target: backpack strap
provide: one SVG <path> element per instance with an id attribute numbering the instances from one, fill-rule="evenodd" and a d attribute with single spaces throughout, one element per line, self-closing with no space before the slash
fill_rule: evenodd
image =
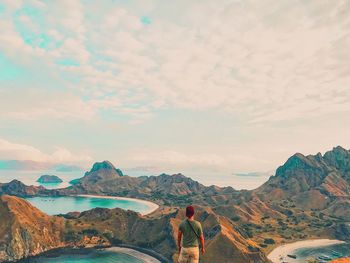
<path id="1" fill-rule="evenodd" d="M 199 236 L 194 229 L 192 225 L 189 221 L 190 220 L 186 219 L 187 222 L 191 228 L 194 234 L 195 234 L 198 239 L 201 238 Z"/>

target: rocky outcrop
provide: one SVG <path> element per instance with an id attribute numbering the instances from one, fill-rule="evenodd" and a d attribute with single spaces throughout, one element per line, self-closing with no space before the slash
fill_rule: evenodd
<path id="1" fill-rule="evenodd" d="M 262 193 L 272 192 L 271 198 L 275 198 L 275 194 L 279 193 L 283 190 L 283 196 L 288 197 L 294 196 L 311 190 L 318 190 L 323 194 L 329 196 L 350 196 L 350 151 L 338 146 L 327 152 L 322 156 L 321 154 L 305 156 L 299 153 L 294 155 L 287 160 L 287 162 L 276 170 L 276 175 L 271 177 L 271 178 L 255 192 Z"/>
<path id="2" fill-rule="evenodd" d="M 12 180 L 11 182 L 7 183 L 0 183 L 0 196 L 5 194 L 10 195 L 22 197 L 41 196 L 57 196 L 62 194 L 57 190 L 55 189 L 49 190 L 42 186 L 28 186 L 17 180 Z"/>
<path id="3" fill-rule="evenodd" d="M 123 176 L 123 174 L 121 170 L 120 169 L 116 169 L 114 165 L 110 162 L 108 161 L 105 161 L 101 162 L 96 162 L 93 166 L 91 170 L 85 175 L 90 175 L 95 172 L 100 172 L 104 170 L 107 170 L 115 172 L 120 176 Z"/>

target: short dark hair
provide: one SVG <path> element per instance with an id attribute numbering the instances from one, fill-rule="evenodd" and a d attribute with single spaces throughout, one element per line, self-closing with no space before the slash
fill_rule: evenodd
<path id="1" fill-rule="evenodd" d="M 186 216 L 188 217 L 192 217 L 194 214 L 195 213 L 194 208 L 194 207 L 190 205 L 186 207 Z"/>

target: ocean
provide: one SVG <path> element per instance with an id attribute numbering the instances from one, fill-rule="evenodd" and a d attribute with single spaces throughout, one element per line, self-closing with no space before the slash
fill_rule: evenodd
<path id="1" fill-rule="evenodd" d="M 20 261 L 22 263 L 99 263 L 103 262 L 116 263 L 144 263 L 144 261 L 135 257 L 122 253 L 110 251 L 101 250 L 95 249 L 97 250 L 88 250 L 90 251 L 83 250 L 79 251 L 78 249 L 71 253 L 65 253 L 61 255 L 56 256 L 50 255 L 45 255 L 31 258 Z"/>
<path id="2" fill-rule="evenodd" d="M 109 209 L 118 207 L 127 210 L 132 210 L 144 214 L 149 212 L 150 208 L 147 204 L 140 202 L 136 200 L 124 200 L 103 198 L 87 197 L 81 197 L 66 196 L 62 197 L 36 197 L 26 198 L 30 203 L 42 211 L 50 215 L 65 214 L 69 212 L 75 211 L 80 212 L 92 209 L 98 207 L 105 208 L 109 208 Z"/>
<path id="3" fill-rule="evenodd" d="M 346 244 L 341 244 L 333 245 L 325 247 L 317 248 L 304 248 L 296 250 L 294 254 L 297 256 L 297 260 L 289 259 L 288 258 L 288 262 L 302 263 L 307 262 L 307 259 L 311 258 L 319 260 L 317 262 L 321 263 L 324 262 L 328 262 L 334 259 L 345 257 L 350 257 L 350 244 L 348 243 L 344 243 Z"/>

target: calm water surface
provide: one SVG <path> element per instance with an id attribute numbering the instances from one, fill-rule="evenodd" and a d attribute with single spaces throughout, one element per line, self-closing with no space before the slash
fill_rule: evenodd
<path id="1" fill-rule="evenodd" d="M 149 206 L 143 203 L 131 200 L 120 200 L 103 198 L 83 197 L 77 197 L 66 196 L 62 197 L 35 197 L 27 198 L 25 199 L 42 211 L 50 215 L 65 214 L 69 212 L 77 211 L 80 212 L 92 209 L 97 207 L 106 208 L 121 208 L 127 210 L 131 210 L 142 213 L 147 213 L 149 210 Z"/>
<path id="2" fill-rule="evenodd" d="M 23 263 L 109 263 L 107 262 L 114 263 L 143 263 L 143 261 L 141 260 L 126 254 L 108 251 L 94 250 L 80 254 L 75 253 L 71 254 L 67 254 L 56 257 L 41 256 L 39 257 L 28 259 L 23 261 Z"/>
<path id="3" fill-rule="evenodd" d="M 295 253 L 297 256 L 297 260 L 289 259 L 288 258 L 288 262 L 292 262 L 303 263 L 309 258 L 314 258 L 319 260 L 319 262 L 329 262 L 334 259 L 344 257 L 350 257 L 350 244 L 346 243 L 348 244 L 339 244 L 325 247 L 317 248 L 304 248 L 296 250 Z"/>

